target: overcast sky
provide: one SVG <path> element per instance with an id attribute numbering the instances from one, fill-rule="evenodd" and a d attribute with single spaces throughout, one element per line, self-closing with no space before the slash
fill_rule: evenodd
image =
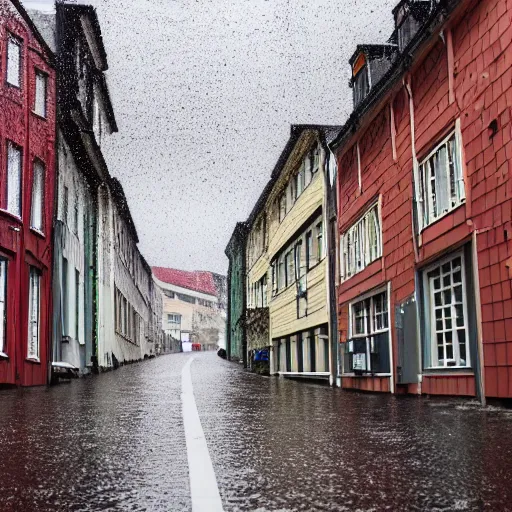
<path id="1" fill-rule="evenodd" d="M 272 169 L 289 136 L 290 123 L 343 124 L 351 110 L 350 70 L 347 62 L 357 43 L 384 43 L 392 31 L 391 10 L 398 0 L 91 0 L 97 8 L 109 61 L 108 80 L 119 129 L 103 147 L 111 174 L 119 178 L 123 184 L 140 239 L 140 249 L 151 265 L 227 272 L 227 260 L 223 252 L 236 222 L 246 219 L 269 177 Z M 48 0 L 25 0 L 28 7 L 50 5 Z"/>

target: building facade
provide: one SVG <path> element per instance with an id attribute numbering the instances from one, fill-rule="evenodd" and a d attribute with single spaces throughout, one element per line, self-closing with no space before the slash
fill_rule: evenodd
<path id="1" fill-rule="evenodd" d="M 29 386 L 47 384 L 49 374 L 52 304 L 52 227 L 55 179 L 55 99 L 56 91 L 54 55 L 19 2 L 10 0 L 0 0 L 0 129 L 0 380 L 0 384 Z"/>
<path id="2" fill-rule="evenodd" d="M 237 224 L 225 251 L 229 261 L 227 281 L 228 293 L 228 306 L 226 332 L 226 345 L 227 359 L 243 363 L 245 368 L 247 365 L 247 346 L 245 322 L 246 304 L 246 253 L 247 231 L 246 224 L 242 222 Z"/>
<path id="3" fill-rule="evenodd" d="M 290 377 L 305 376 L 334 380 L 329 320 L 330 316 L 328 294 L 329 273 L 326 255 L 326 168 L 327 154 L 323 127 L 301 125 L 292 127 L 290 138 L 273 172 L 270 180 L 254 208 L 248 221 L 246 260 L 247 275 L 246 282 L 247 306 L 246 317 L 248 364 L 256 370 Z"/>
<path id="4" fill-rule="evenodd" d="M 226 277 L 215 275 L 210 272 L 199 271 L 191 272 L 181 270 L 159 267 L 152 267 L 155 282 L 161 291 L 163 300 L 161 327 L 165 333 L 181 343 L 184 350 L 188 350 L 192 343 L 200 344 L 203 350 L 212 350 L 225 345 L 226 312 L 225 301 Z M 220 279 L 224 284 L 215 283 Z"/>
<path id="5" fill-rule="evenodd" d="M 71 372 L 85 374 L 98 370 L 98 303 L 96 299 L 98 291 L 98 198 L 100 186 L 110 178 L 101 150 L 102 139 L 118 130 L 104 76 L 108 66 L 96 12 L 90 6 L 57 4 L 55 14 L 38 15 L 36 20 L 42 26 L 51 46 L 55 47 L 58 65 L 58 128 L 57 145 L 58 163 L 57 210 L 54 225 L 54 261 L 53 372 L 55 377 L 65 375 Z"/>
<path id="6" fill-rule="evenodd" d="M 510 115 L 511 99 L 511 4 L 497 0 L 431 2 L 402 0 L 394 10 L 395 30 L 388 45 L 359 45 L 351 60 L 354 112 L 331 146 L 337 156 L 339 264 L 338 304 L 338 324 L 343 357 L 342 387 L 385 392 L 476 396 L 481 397 L 512 397 L 512 369 L 510 359 L 512 327 L 511 272 L 512 243 L 510 239 L 512 204 L 510 166 L 512 151 Z"/>

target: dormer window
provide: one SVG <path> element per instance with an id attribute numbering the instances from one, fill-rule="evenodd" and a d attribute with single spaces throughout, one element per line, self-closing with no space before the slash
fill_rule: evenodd
<path id="1" fill-rule="evenodd" d="M 407 47 L 427 17 L 430 9 L 430 2 L 423 0 L 418 1 L 402 0 L 393 11 L 395 22 L 395 34 L 392 38 L 398 45 L 400 53 Z"/>
<path id="2" fill-rule="evenodd" d="M 353 76 L 354 98 L 354 105 L 356 106 L 365 98 L 369 91 L 370 87 L 369 81 L 368 68 L 365 55 L 361 53 L 356 60 L 353 66 Z"/>

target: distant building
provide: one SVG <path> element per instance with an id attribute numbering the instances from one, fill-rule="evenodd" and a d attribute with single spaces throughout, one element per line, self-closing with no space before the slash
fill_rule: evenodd
<path id="1" fill-rule="evenodd" d="M 190 343 L 200 343 L 204 351 L 214 349 L 220 346 L 224 346 L 226 315 L 226 278 L 210 272 L 200 271 L 191 272 L 169 268 L 153 267 L 154 280 L 162 292 L 163 302 L 162 328 L 166 334 L 181 342 L 186 351 Z"/>
<path id="2" fill-rule="evenodd" d="M 243 363 L 245 368 L 247 365 L 247 343 L 245 323 L 246 305 L 246 257 L 247 227 L 245 222 L 238 222 L 225 251 L 229 261 L 227 281 L 227 311 L 226 344 L 227 357 L 231 360 Z"/>
<path id="3" fill-rule="evenodd" d="M 54 54 L 18 0 L 0 0 L 0 238 L 0 383 L 25 386 L 46 384 L 48 379 L 48 365 L 51 359 L 52 301 L 51 297 L 52 275 L 52 224 L 54 205 L 55 171 L 55 146 L 56 88 Z"/>

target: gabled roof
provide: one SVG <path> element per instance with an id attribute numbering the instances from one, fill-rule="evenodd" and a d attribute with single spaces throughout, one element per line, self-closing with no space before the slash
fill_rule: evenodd
<path id="1" fill-rule="evenodd" d="M 210 295 L 217 296 L 217 290 L 212 273 L 207 271 L 188 271 L 170 268 L 160 267 L 152 267 L 153 275 L 159 280 L 165 283 L 177 286 L 198 292 Z"/>
<path id="2" fill-rule="evenodd" d="M 250 229 L 253 223 L 261 210 L 264 206 L 274 186 L 278 180 L 288 160 L 294 149 L 297 142 L 304 131 L 311 130 L 315 130 L 321 133 L 321 139 L 325 140 L 327 133 L 331 140 L 343 127 L 328 125 L 302 124 L 291 125 L 290 132 L 290 137 L 277 162 L 272 172 L 271 177 L 257 201 L 246 222 L 247 227 Z"/>

